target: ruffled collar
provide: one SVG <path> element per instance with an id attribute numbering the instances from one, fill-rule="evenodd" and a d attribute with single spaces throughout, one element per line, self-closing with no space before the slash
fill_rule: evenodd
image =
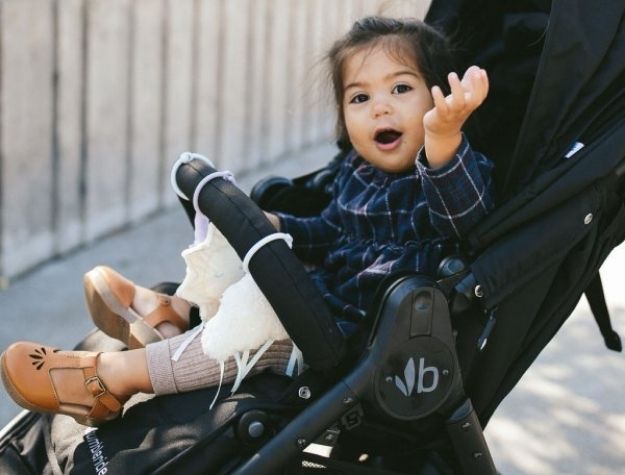
<path id="1" fill-rule="evenodd" d="M 386 172 L 374 166 L 359 155 L 355 158 L 358 162 L 358 166 L 356 168 L 356 173 L 364 180 L 371 183 L 382 186 L 397 179 L 416 174 L 416 166 L 412 166 L 407 170 L 403 172 Z"/>

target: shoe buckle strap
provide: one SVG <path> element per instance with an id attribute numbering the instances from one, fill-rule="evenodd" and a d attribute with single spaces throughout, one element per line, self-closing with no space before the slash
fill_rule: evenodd
<path id="1" fill-rule="evenodd" d="M 87 378 L 85 381 L 85 385 L 87 389 L 92 395 L 95 399 L 99 399 L 102 396 L 107 393 L 107 390 L 102 382 L 97 375 Z"/>
<path id="2" fill-rule="evenodd" d="M 167 322 L 174 325 L 182 332 L 188 331 L 189 323 L 183 319 L 171 305 L 171 298 L 167 296 L 159 296 L 159 306 L 149 314 L 143 317 L 143 321 L 155 329 L 160 323 Z"/>
<path id="3" fill-rule="evenodd" d="M 90 412 L 88 417 L 97 424 L 106 421 L 110 420 L 116 417 L 119 411 L 112 411 L 107 405 L 103 404 L 102 399 L 97 399 L 94 404 Z"/>
<path id="4" fill-rule="evenodd" d="M 162 306 L 170 306 L 171 304 L 171 297 L 160 294 L 157 294 L 157 300 L 159 301 L 159 305 Z"/>
<path id="5" fill-rule="evenodd" d="M 85 379 L 85 385 L 88 390 L 96 400 L 92 413 L 99 409 L 98 406 L 103 406 L 108 411 L 116 412 L 120 410 L 122 406 L 120 402 L 113 396 L 109 392 L 97 374 Z"/>

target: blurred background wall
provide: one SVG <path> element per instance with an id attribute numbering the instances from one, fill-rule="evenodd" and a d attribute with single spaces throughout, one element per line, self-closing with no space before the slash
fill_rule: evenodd
<path id="1" fill-rule="evenodd" d="M 429 2 L 422 0 L 0 0 L 0 286 L 36 265 L 136 222 L 173 204 L 176 198 L 169 185 L 169 169 L 180 153 L 190 150 L 209 156 L 220 167 L 239 175 L 267 164 L 296 157 L 298 151 L 332 140 L 334 121 L 321 58 L 332 41 L 347 30 L 356 18 L 369 14 L 422 17 Z"/>

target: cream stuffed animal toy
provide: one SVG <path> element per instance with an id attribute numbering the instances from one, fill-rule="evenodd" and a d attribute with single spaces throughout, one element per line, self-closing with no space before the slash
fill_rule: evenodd
<path id="1" fill-rule="evenodd" d="M 205 240 L 183 251 L 182 256 L 187 265 L 185 278 L 177 291 L 178 296 L 198 305 L 201 317 L 205 323 L 202 333 L 202 344 L 204 352 L 212 358 L 223 361 L 238 352 L 256 350 L 268 341 L 284 340 L 289 337 L 280 320 L 249 272 L 244 272 L 241 260 L 223 235 L 214 225 L 209 223 Z"/>
<path id="2" fill-rule="evenodd" d="M 186 274 L 184 280 L 178 288 L 176 294 L 180 297 L 198 306 L 200 315 L 204 322 L 214 316 L 218 309 L 221 297 L 226 289 L 244 276 L 241 260 L 220 231 L 211 223 L 207 228 L 205 239 L 182 251 L 181 255 L 186 264 Z"/>
<path id="3" fill-rule="evenodd" d="M 178 296 L 198 306 L 203 323 L 189 332 L 189 336 L 177 349 L 172 359 L 177 360 L 190 342 L 202 332 L 202 347 L 205 354 L 219 361 L 223 380 L 225 361 L 232 356 L 238 366 L 237 377 L 232 388 L 233 393 L 261 355 L 276 341 L 290 338 L 277 315 L 230 244 L 218 229 L 202 214 L 198 204 L 199 195 L 203 186 L 213 179 L 224 179 L 235 182 L 230 172 L 215 172 L 203 178 L 197 186 L 193 196 L 193 204 L 195 212 L 195 243 L 181 253 L 186 265 L 186 276 L 176 292 Z M 177 195 L 186 200 L 190 199 L 178 188 L 176 174 L 179 166 L 197 158 L 214 167 L 211 161 L 202 155 L 184 152 L 171 169 L 171 184 Z M 294 345 L 287 373 L 293 370 L 296 361 L 297 371 L 301 372 L 305 366 L 300 350 Z M 258 247 L 275 238 L 286 239 L 290 245 L 291 236 L 281 234 L 267 237 L 254 247 Z M 254 253 L 251 249 L 245 259 L 248 263 Z M 211 406 L 216 402 L 221 382 Z M 257 349 L 255 356 L 250 359 L 250 353 Z"/>

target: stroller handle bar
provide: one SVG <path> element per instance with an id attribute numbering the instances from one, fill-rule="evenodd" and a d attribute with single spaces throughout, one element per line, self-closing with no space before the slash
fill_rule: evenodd
<path id="1" fill-rule="evenodd" d="M 275 311 L 290 336 L 303 353 L 305 361 L 313 370 L 326 371 L 338 366 L 345 352 L 345 341 L 324 300 L 301 263 L 283 240 L 274 240 L 259 248 L 249 264 L 249 270 L 257 284 Z M 218 179 L 205 183 L 198 195 L 197 206 L 215 225 L 227 239 L 242 260 L 259 241 L 277 232 L 261 209 L 235 185 L 228 180 Z M 217 171 L 206 161 L 195 158 L 177 166 L 173 177 L 179 190 L 186 196 L 193 196 L 197 186 L 204 178 Z"/>

